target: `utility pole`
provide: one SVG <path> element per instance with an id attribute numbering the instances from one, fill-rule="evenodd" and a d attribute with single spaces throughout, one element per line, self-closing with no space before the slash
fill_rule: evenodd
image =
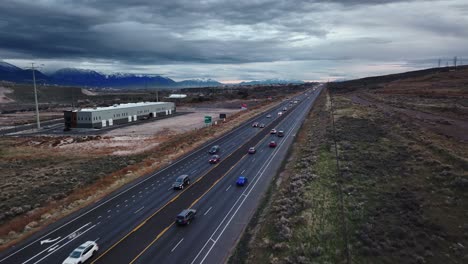
<path id="1" fill-rule="evenodd" d="M 441 64 L 441 59 L 438 59 L 438 68 L 440 68 Z"/>
<path id="2" fill-rule="evenodd" d="M 456 68 L 457 66 L 457 56 L 455 56 L 453 60 L 454 67 Z"/>
<path id="3" fill-rule="evenodd" d="M 39 111 L 38 104 L 37 91 L 35 78 L 35 74 L 34 63 L 32 63 L 32 67 L 33 81 L 34 88 L 35 102 L 36 112 L 37 128 L 40 129 L 40 122 Z"/>

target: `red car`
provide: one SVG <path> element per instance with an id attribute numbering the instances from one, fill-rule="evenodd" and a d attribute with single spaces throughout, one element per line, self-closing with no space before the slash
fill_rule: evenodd
<path id="1" fill-rule="evenodd" d="M 214 155 L 210 158 L 209 163 L 211 164 L 215 164 L 219 162 L 220 160 L 220 156 L 218 155 Z"/>
<path id="2" fill-rule="evenodd" d="M 277 145 L 278 144 L 274 141 L 272 141 L 269 143 L 269 147 L 271 148 L 275 148 Z"/>

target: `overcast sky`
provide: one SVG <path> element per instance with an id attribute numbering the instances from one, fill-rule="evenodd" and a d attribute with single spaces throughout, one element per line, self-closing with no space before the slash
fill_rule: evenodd
<path id="1" fill-rule="evenodd" d="M 271 78 L 312 80 L 347 79 L 437 66 L 438 59 L 443 58 L 443 64 L 457 56 L 468 63 L 468 0 L 427 1 L 357 0 L 306 0 L 302 1 L 286 0 L 132 0 L 0 0 L 0 59 L 25 68 L 30 62 L 43 63 L 45 72 L 64 67 L 93 69 L 105 73 L 119 72 L 160 74 L 177 80 L 196 78 L 211 78 L 226 82 Z"/>

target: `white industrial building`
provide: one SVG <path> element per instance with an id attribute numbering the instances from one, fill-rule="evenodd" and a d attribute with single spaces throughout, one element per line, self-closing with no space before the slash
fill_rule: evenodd
<path id="1" fill-rule="evenodd" d="M 117 124 L 121 124 L 133 122 L 139 120 L 174 114 L 176 110 L 175 104 L 171 102 L 142 102 L 138 103 L 117 104 L 112 106 L 106 107 L 86 108 L 78 110 L 74 110 L 64 111 L 65 127 L 70 128 L 100 128 L 110 126 Z"/>

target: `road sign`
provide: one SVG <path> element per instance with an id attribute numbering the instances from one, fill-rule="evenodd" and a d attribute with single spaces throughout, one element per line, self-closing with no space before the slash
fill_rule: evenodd
<path id="1" fill-rule="evenodd" d="M 211 123 L 212 121 L 212 117 L 210 116 L 205 116 L 204 118 L 204 122 L 207 124 Z"/>

